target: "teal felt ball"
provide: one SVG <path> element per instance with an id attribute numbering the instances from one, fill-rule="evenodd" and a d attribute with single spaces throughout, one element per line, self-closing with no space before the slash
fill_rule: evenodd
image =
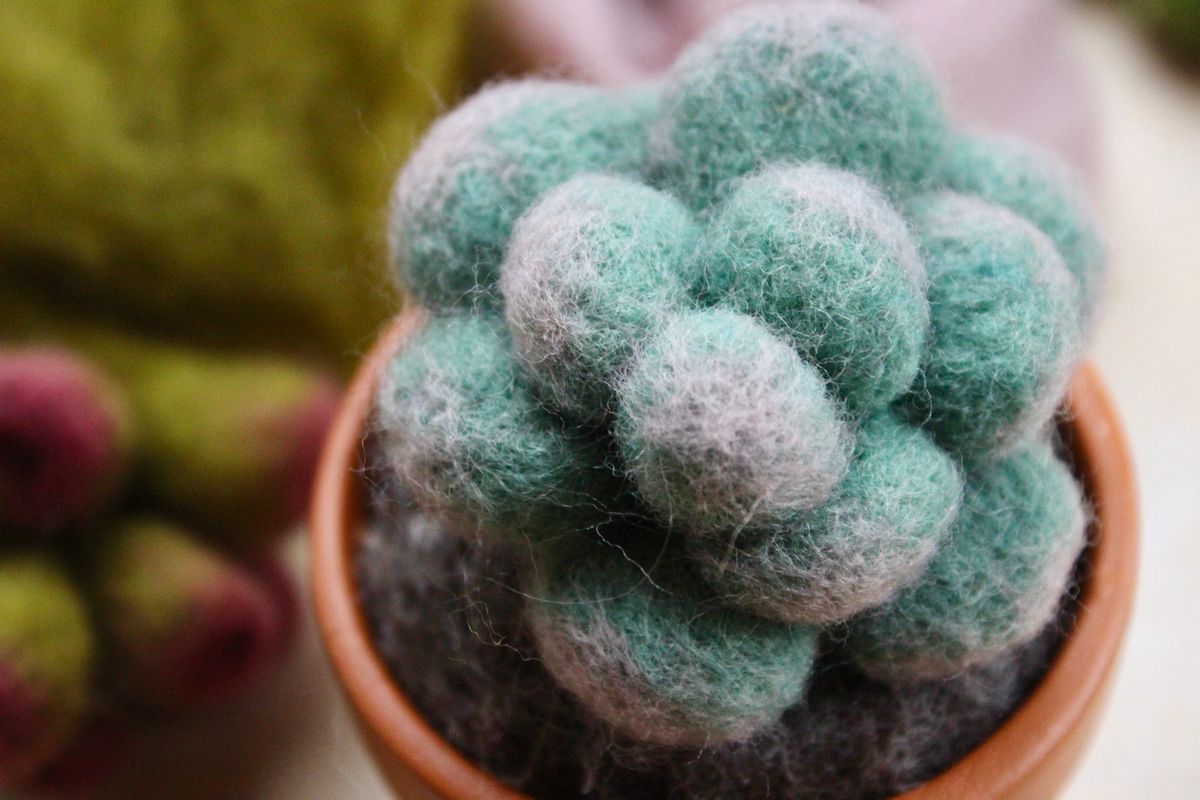
<path id="1" fill-rule="evenodd" d="M 924 256 L 928 276 L 932 336 L 922 361 L 920 375 L 904 404 L 910 419 L 929 428 L 940 443 L 967 459 L 989 458 L 1034 435 L 1047 424 L 1063 395 L 1071 368 L 1078 357 L 1082 337 L 1078 285 L 1048 238 L 1026 220 L 1001 207 L 975 198 L 939 191 L 916 200 L 910 217 Z"/>
<path id="2" fill-rule="evenodd" d="M 638 552 L 606 543 L 592 543 L 586 547 L 549 549 L 540 557 L 527 590 L 526 614 L 538 655 L 548 672 L 593 714 L 636 741 L 675 746 L 700 746 L 745 738 L 773 722 L 803 695 L 816 652 L 817 630 L 784 624 L 741 613 L 714 602 L 680 562 L 654 548 Z"/>
<path id="3" fill-rule="evenodd" d="M 921 59 L 907 48 L 883 13 L 848 2 L 763 6 L 732 14 L 686 49 L 666 76 L 660 112 L 651 133 L 649 171 L 699 211 L 721 199 L 730 180 L 772 162 L 817 160 L 856 172 L 882 187 L 900 189 L 923 178 L 947 136 L 936 84 Z"/>
<path id="4" fill-rule="evenodd" d="M 961 481 L 955 462 L 919 430 L 884 410 L 866 420 L 858 432 L 853 460 L 830 502 L 765 530 L 744 530 L 732 535 L 688 539 L 688 553 L 722 601 L 772 619 L 813 624 L 835 623 L 890 600 L 897 592 L 918 580 L 944 539 L 959 509 Z"/>
<path id="5" fill-rule="evenodd" d="M 1081 287 L 1085 319 L 1090 317 L 1102 287 L 1104 255 L 1102 241 L 1094 223 L 1083 187 L 1067 166 L 1053 154 L 1025 142 L 994 136 L 959 135 L 953 142 L 936 173 L 941 182 L 952 191 L 975 196 L 1008 208 L 1031 222 L 1050 238 Z"/>
<path id="6" fill-rule="evenodd" d="M 822 369 L 848 407 L 857 414 L 883 406 L 908 389 L 916 375 L 928 327 L 924 268 L 905 221 L 878 190 L 852 173 L 814 164 L 771 166 L 736 183 L 728 200 L 708 228 L 700 250 L 705 298 L 758 317 Z"/>
<path id="7" fill-rule="evenodd" d="M 1037 442 L 1024 446 L 1005 459 L 967 475 L 962 509 L 947 540 L 920 581 L 887 604 L 850 622 L 847 648 L 861 668 L 878 678 L 899 680 L 952 675 L 968 667 L 992 660 L 1033 638 L 1052 618 L 1072 574 L 1073 565 L 1085 543 L 1085 512 L 1078 485 L 1047 443 Z"/>
<path id="8" fill-rule="evenodd" d="M 503 323 L 492 315 L 459 314 L 433 319 L 406 344 L 385 371 L 376 402 L 376 425 L 392 471 L 426 509 L 455 521 L 467 530 L 500 539 L 536 539 L 589 526 L 614 492 L 612 469 L 606 464 L 602 449 L 586 438 L 566 428 L 539 404 L 524 382 Z"/>
<path id="9" fill-rule="evenodd" d="M 820 504 L 830 495 L 846 468 L 852 439 L 836 402 L 832 400 L 818 371 L 755 319 L 722 308 L 680 313 L 648 338 L 620 385 L 615 436 L 639 496 L 669 526 L 701 535 L 760 525 Z"/>
<path id="10" fill-rule="evenodd" d="M 389 237 L 401 284 L 424 304 L 435 309 L 495 303 L 493 288 L 514 221 L 546 190 L 581 172 L 600 171 L 637 175 L 645 156 L 646 120 L 653 108 L 643 93 L 632 95 L 562 82 L 531 79 L 497 85 L 481 91 L 433 125 L 400 174 L 393 192 Z"/>
<path id="11" fill-rule="evenodd" d="M 692 303 L 696 268 L 694 251 L 698 228 L 689 211 L 676 199 L 630 179 L 587 173 L 548 191 L 516 224 L 499 282 L 507 320 L 518 355 L 553 407 L 573 418 L 591 422 L 605 419 L 614 407 L 614 385 L 635 349 L 668 315 Z"/>

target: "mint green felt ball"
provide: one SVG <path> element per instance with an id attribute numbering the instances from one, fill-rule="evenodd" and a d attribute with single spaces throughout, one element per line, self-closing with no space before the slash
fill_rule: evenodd
<path id="1" fill-rule="evenodd" d="M 645 93 L 618 93 L 582 85 L 529 78 L 485 88 L 433 125 L 402 171 L 394 188 L 389 236 L 401 284 L 427 306 L 437 309 L 495 303 L 493 289 L 514 221 L 546 190 L 579 173 L 597 171 L 636 175 L 645 157 L 646 122 L 653 109 Z"/>
<path id="2" fill-rule="evenodd" d="M 640 499 L 668 525 L 700 536 L 765 524 L 823 503 L 843 475 L 849 458 L 851 435 L 819 372 L 754 318 L 723 309 L 684 312 L 674 317 L 648 339 L 620 384 L 615 436 Z"/>
<path id="3" fill-rule="evenodd" d="M 935 83 L 922 60 L 907 48 L 883 13 L 851 3 L 823 2 L 758 7 L 732 14 L 684 51 L 665 78 L 661 108 L 651 134 L 649 171 L 697 209 L 705 209 L 722 197 L 730 180 L 772 162 L 817 160 L 862 174 L 874 183 L 899 190 L 923 178 L 946 138 L 945 122 Z"/>
<path id="4" fill-rule="evenodd" d="M 852 462 L 830 501 L 783 524 L 716 537 L 689 537 L 687 552 L 722 601 L 772 619 L 822 625 L 842 621 L 865 609 L 880 605 L 920 578 L 957 515 L 963 485 L 954 461 L 920 431 L 885 410 L 865 420 L 858 433 Z"/>
<path id="5" fill-rule="evenodd" d="M 778 720 L 782 712 L 802 697 L 816 652 L 817 630 L 784 624 L 741 613 L 714 602 L 697 579 L 669 553 L 598 542 L 579 547 L 543 550 L 527 588 L 526 615 L 540 659 L 551 675 L 597 717 L 638 742 L 694 747 L 745 738 Z"/>
<path id="6" fill-rule="evenodd" d="M 1103 283 L 1104 249 L 1082 185 L 1066 165 L 1054 154 L 1022 141 L 993 136 L 960 135 L 954 140 L 938 170 L 937 176 L 947 188 L 963 194 L 974 195 L 1007 208 L 1027 219 L 1050 238 L 1081 287 L 1085 318 L 1090 317 Z"/>
<path id="7" fill-rule="evenodd" d="M 524 382 L 503 323 L 492 315 L 458 314 L 432 319 L 403 348 L 385 371 L 376 402 L 376 425 L 392 471 L 426 509 L 455 521 L 466 530 L 501 539 L 536 539 L 589 526 L 605 504 L 605 498 L 615 495 L 613 471 L 605 462 L 602 448 L 563 425 L 540 405 Z"/>
<path id="8" fill-rule="evenodd" d="M 1073 565 L 1085 542 L 1085 513 L 1079 486 L 1045 441 L 1025 445 L 1006 458 L 967 475 L 962 509 L 945 543 L 920 581 L 888 604 L 850 621 L 847 648 L 860 667 L 877 678 L 897 680 L 947 676 L 998 657 L 1032 638 L 1052 619 L 1072 574 Z"/>
<path id="9" fill-rule="evenodd" d="M 905 221 L 882 194 L 857 175 L 813 163 L 802 165 L 773 165 L 736 183 L 729 198 L 708 228 L 700 250 L 705 298 L 758 317 L 822 369 L 850 410 L 859 413 L 884 406 L 907 389 L 915 378 L 928 327 L 924 268 Z"/>
<path id="10" fill-rule="evenodd" d="M 630 179 L 587 173 L 548 191 L 516 224 L 499 282 L 507 322 L 519 357 L 552 406 L 568 416 L 584 421 L 601 421 L 613 412 L 615 383 L 638 344 L 671 313 L 692 304 L 696 270 L 695 243 L 699 230 L 690 213 L 677 199 Z"/>
<path id="11" fill-rule="evenodd" d="M 1048 238 L 1023 218 L 1000 206 L 949 192 L 936 192 L 913 201 L 910 219 L 923 252 L 928 277 L 932 336 L 922 361 L 920 375 L 903 404 L 910 419 L 927 427 L 941 444 L 967 459 L 989 458 L 1034 435 L 1047 424 L 1063 394 L 1082 341 L 1078 285 Z"/>

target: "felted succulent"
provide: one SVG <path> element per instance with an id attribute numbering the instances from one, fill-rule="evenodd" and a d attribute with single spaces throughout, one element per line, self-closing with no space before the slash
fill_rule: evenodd
<path id="1" fill-rule="evenodd" d="M 392 169 L 440 104 L 467 83 L 469 3 L 463 0 L 258 0 L 176 3 L 14 0 L 0 3 L 0 438 L 0 796 L 88 797 L 125 756 L 113 733 L 143 728 L 141 717 L 195 710 L 248 688 L 278 663 L 295 628 L 294 588 L 266 551 L 294 528 L 307 499 L 317 452 L 336 403 L 337 379 L 388 313 L 391 294 L 378 275 L 384 247 L 380 214 Z"/>
<path id="2" fill-rule="evenodd" d="M 532 655 L 586 713 L 629 740 L 667 747 L 707 747 L 765 736 L 804 698 L 814 662 L 828 649 L 885 685 L 945 678 L 1011 658 L 1052 620 L 1084 542 L 1085 510 L 1079 487 L 1054 452 L 1051 421 L 1091 325 L 1102 275 L 1101 249 L 1078 189 L 1052 158 L 1015 143 L 949 130 L 929 71 L 877 12 L 849 3 L 759 7 L 730 17 L 685 50 L 660 85 L 623 94 L 538 79 L 490 87 L 435 124 L 396 181 L 391 239 L 402 286 L 430 314 L 383 374 L 375 411 L 379 448 L 391 481 L 428 514 L 469 538 L 510 551 Z"/>
<path id="3" fill-rule="evenodd" d="M 0 348 L 0 792 L 18 789 L 49 797 L 91 795 L 124 757 L 109 731 L 136 728 L 142 711 L 174 713 L 220 702 L 254 684 L 280 661 L 294 632 L 296 611 L 290 577 L 266 553 L 297 516 L 304 501 L 315 448 L 335 400 L 331 379 L 279 359 L 208 353 L 37 313 L 33 304 L 11 304 L 0 293 L 8 327 L 75 346 Z M 151 509 L 168 514 L 176 523 L 142 516 Z"/>

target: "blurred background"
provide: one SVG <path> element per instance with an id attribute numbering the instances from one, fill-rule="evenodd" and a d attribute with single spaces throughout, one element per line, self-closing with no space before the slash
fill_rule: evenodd
<path id="1" fill-rule="evenodd" d="M 618 85 L 655 76 L 689 40 L 737 0 L 243 0 L 4 0 L 0 5 L 0 786 L 23 786 L 12 797 L 370 799 L 388 796 L 353 728 L 307 613 L 305 544 L 297 534 L 316 455 L 343 381 L 400 301 L 389 284 L 383 221 L 389 184 L 429 120 L 491 76 L 534 70 Z M 1200 703 L 1190 685 L 1200 659 L 1200 580 L 1200 344 L 1193 301 L 1200 289 L 1200 1 L 876 0 L 928 51 L 960 123 L 1018 133 L 1055 149 L 1084 176 L 1108 236 L 1111 280 L 1093 353 L 1125 419 L 1139 474 L 1144 533 L 1139 595 L 1116 686 L 1097 738 L 1066 798 L 1194 798 L 1200 781 Z M 55 635 L 34 637 L 13 620 L 35 619 Z"/>

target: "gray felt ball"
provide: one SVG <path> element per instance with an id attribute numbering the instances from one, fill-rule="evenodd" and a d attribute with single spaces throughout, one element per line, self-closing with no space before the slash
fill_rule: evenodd
<path id="1" fill-rule="evenodd" d="M 434 318 L 408 341 L 384 373 L 376 402 L 376 426 L 386 446 L 391 470 L 427 510 L 458 520 L 465 528 L 495 538 L 535 539 L 588 528 L 603 513 L 607 499 L 617 494 L 616 481 L 601 446 L 566 426 L 542 407 L 523 380 L 504 324 L 492 315 L 458 314 Z"/>
<path id="2" fill-rule="evenodd" d="M 816 509 L 798 514 L 786 523 L 714 537 L 688 537 L 689 554 L 723 601 L 770 618 L 812 624 L 835 623 L 888 600 L 919 579 L 946 536 L 959 508 L 962 483 L 955 462 L 923 433 L 885 411 L 868 419 L 858 432 L 854 455 L 847 473 L 830 500 Z"/>
<path id="3" fill-rule="evenodd" d="M 689 211 L 677 199 L 632 180 L 592 173 L 577 177 L 549 191 L 517 222 L 502 269 L 499 286 L 518 355 L 553 406 L 566 415 L 585 421 L 602 421 L 614 408 L 614 386 L 638 344 L 670 314 L 691 304 L 697 266 L 694 251 L 698 228 Z"/>
<path id="4" fill-rule="evenodd" d="M 647 120 L 654 107 L 645 93 L 613 92 L 580 84 L 527 78 L 485 88 L 435 123 L 410 157 L 393 190 L 389 238 L 401 285 L 431 309 L 496 304 L 494 286 L 514 222 L 547 189 L 579 173 L 601 171 L 636 176 L 644 158 Z"/>
<path id="5" fill-rule="evenodd" d="M 852 437 L 820 374 L 758 321 L 732 311 L 713 309 L 681 313 L 656 332 L 645 344 L 620 386 L 615 435 L 640 498 L 668 525 L 700 536 L 767 524 L 825 502 L 842 476 L 848 463 Z"/>
<path id="6" fill-rule="evenodd" d="M 1062 398 L 1072 370 L 1079 357 L 1083 333 L 1080 315 L 1079 286 L 1048 238 L 1025 219 L 1000 206 L 955 193 L 937 192 L 914 200 L 911 220 L 924 256 L 929 282 L 931 337 L 912 391 L 902 403 L 912 421 L 927 427 L 941 444 L 969 460 L 987 459 L 1003 453 L 1035 435 L 1046 426 Z"/>
<path id="7" fill-rule="evenodd" d="M 758 317 L 822 370 L 850 410 L 860 414 L 884 406 L 910 387 L 916 375 L 930 324 L 924 267 L 905 221 L 882 193 L 854 174 L 815 163 L 773 165 L 734 184 L 732 194 L 708 228 L 700 250 L 705 299 Z"/>
<path id="8" fill-rule="evenodd" d="M 997 658 L 1034 637 L 1051 619 L 1070 580 L 1074 563 L 1085 543 L 1086 514 L 1079 486 L 1047 442 L 1027 444 L 1001 461 L 983 466 L 967 475 L 963 507 L 945 543 L 919 581 L 901 592 L 894 600 L 851 621 L 846 648 L 864 671 L 882 679 L 901 681 L 945 676 Z"/>
<path id="9" fill-rule="evenodd" d="M 1082 289 L 1083 319 L 1090 321 L 1102 290 L 1104 275 L 1104 249 L 1083 187 L 1067 166 L 1054 154 L 1018 140 L 991 135 L 958 135 L 953 141 L 935 174 L 949 190 L 978 197 L 1008 208 L 1028 220 L 1049 237 Z"/>
<path id="10" fill-rule="evenodd" d="M 922 58 L 908 47 L 886 15 L 863 4 L 828 1 L 761 5 L 730 14 L 683 51 L 664 79 L 661 107 L 650 136 L 650 172 L 698 210 L 707 210 L 723 198 L 732 180 L 774 162 L 815 160 L 855 172 L 882 188 L 904 193 L 923 181 L 946 141 L 945 121 L 935 81 Z"/>
<path id="11" fill-rule="evenodd" d="M 745 738 L 778 720 L 782 712 L 802 697 L 816 652 L 817 629 L 783 624 L 742 613 L 718 604 L 675 555 L 657 548 L 634 549 L 606 543 L 544 549 L 533 568 L 526 613 L 539 655 L 547 670 L 591 712 L 636 741 L 675 746 L 700 746 Z"/>

